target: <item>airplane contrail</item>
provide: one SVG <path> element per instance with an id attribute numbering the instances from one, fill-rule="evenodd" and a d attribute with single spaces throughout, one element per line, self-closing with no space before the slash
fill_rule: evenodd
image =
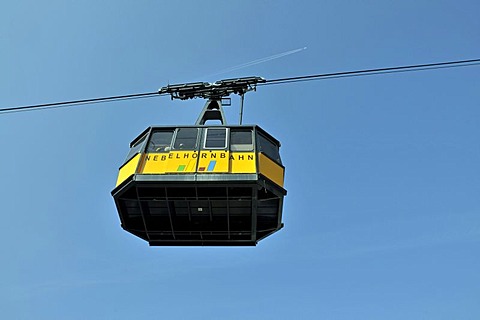
<path id="1" fill-rule="evenodd" d="M 245 63 L 225 69 L 213 74 L 208 75 L 207 77 L 209 77 L 219 75 L 225 73 L 235 71 L 244 68 L 259 64 L 290 55 L 307 49 L 307 47 L 303 47 L 297 49 L 291 50 L 281 53 L 262 58 L 258 59 Z"/>

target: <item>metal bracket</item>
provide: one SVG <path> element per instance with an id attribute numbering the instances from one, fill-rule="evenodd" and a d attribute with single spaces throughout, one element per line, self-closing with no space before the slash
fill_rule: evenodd
<path id="1" fill-rule="evenodd" d="M 219 100 L 209 99 L 205 105 L 198 118 L 196 122 L 196 125 L 204 125 L 206 121 L 211 120 L 218 120 L 220 121 L 222 125 L 226 125 L 226 118 L 222 107 L 221 100 Z"/>

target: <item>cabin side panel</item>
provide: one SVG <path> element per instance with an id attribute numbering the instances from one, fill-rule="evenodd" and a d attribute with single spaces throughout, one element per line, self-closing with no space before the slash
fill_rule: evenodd
<path id="1" fill-rule="evenodd" d="M 134 174 L 137 168 L 141 155 L 142 154 L 138 153 L 131 159 L 120 168 L 117 180 L 116 186 L 120 185 L 120 184 L 133 174 Z"/>
<path id="2" fill-rule="evenodd" d="M 276 184 L 283 188 L 284 184 L 284 168 L 280 165 L 262 153 L 258 153 L 259 167 L 259 173 L 263 175 L 272 181 Z"/>

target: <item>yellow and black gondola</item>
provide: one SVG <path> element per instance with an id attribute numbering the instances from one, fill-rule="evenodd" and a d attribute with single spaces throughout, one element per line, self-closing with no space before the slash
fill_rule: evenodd
<path id="1" fill-rule="evenodd" d="M 214 84 L 200 83 L 164 87 L 159 91 L 168 92 L 175 98 L 186 99 L 200 96 L 209 99 L 194 126 L 153 126 L 148 128 L 132 141 L 125 163 L 120 167 L 116 186 L 112 192 L 123 229 L 147 241 L 153 246 L 215 246 L 256 245 L 258 241 L 283 228 L 282 217 L 283 198 L 286 194 L 284 187 L 284 171 L 279 152 L 281 143 L 257 125 L 227 125 L 220 100 L 233 92 L 242 95 L 253 88 L 263 78 L 251 77 L 218 82 Z M 209 120 L 221 122 L 210 126 Z"/>

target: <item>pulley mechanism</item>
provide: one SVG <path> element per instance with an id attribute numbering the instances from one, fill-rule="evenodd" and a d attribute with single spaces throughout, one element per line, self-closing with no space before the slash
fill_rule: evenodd
<path id="1" fill-rule="evenodd" d="M 217 100 L 228 96 L 233 93 L 234 94 L 242 95 L 249 91 L 255 90 L 258 83 L 266 83 L 265 79 L 261 77 L 246 77 L 244 78 L 238 78 L 221 80 L 213 83 L 204 82 L 200 82 L 181 84 L 170 85 L 160 88 L 158 92 L 160 94 L 170 94 L 172 99 L 177 99 L 184 100 L 198 98 Z"/>
<path id="2" fill-rule="evenodd" d="M 170 85 L 160 88 L 158 94 L 170 94 L 172 100 L 177 99 L 184 100 L 198 98 L 208 99 L 195 125 L 204 125 L 207 120 L 219 120 L 224 126 L 226 123 L 226 119 L 222 109 L 222 99 L 227 97 L 231 94 L 237 94 L 241 96 L 240 111 L 240 118 L 239 123 L 242 124 L 244 94 L 249 91 L 255 91 L 258 83 L 266 83 L 265 79 L 261 77 L 246 77 L 221 80 L 213 83 L 203 82 Z"/>

